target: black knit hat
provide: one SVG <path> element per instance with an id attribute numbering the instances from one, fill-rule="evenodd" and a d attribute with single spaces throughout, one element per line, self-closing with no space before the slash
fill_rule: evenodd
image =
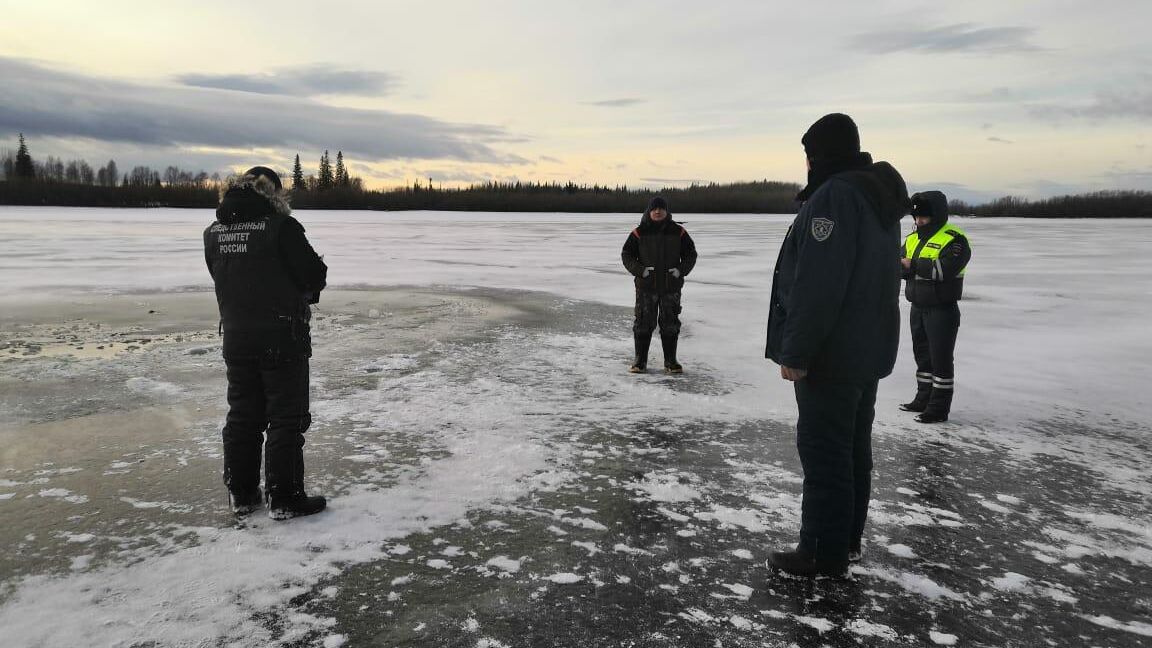
<path id="1" fill-rule="evenodd" d="M 948 201 L 945 195 L 939 191 L 925 191 L 911 195 L 912 206 L 910 214 L 914 217 L 920 216 L 929 218 L 934 222 L 946 222 L 948 213 Z"/>
<path id="2" fill-rule="evenodd" d="M 668 207 L 667 201 L 661 195 L 655 195 L 650 201 L 645 213 L 649 213 L 653 210 L 659 208 L 667 211 Z"/>
<path id="3" fill-rule="evenodd" d="M 260 166 L 255 166 L 246 171 L 244 175 L 256 177 L 263 176 L 269 179 L 273 184 L 276 190 L 278 191 L 282 190 L 282 183 L 277 173 L 268 167 Z"/>
<path id="4" fill-rule="evenodd" d="M 839 113 L 831 113 L 814 122 L 802 138 L 802 142 L 807 156 L 812 159 L 826 159 L 843 157 L 860 152 L 861 148 L 858 128 L 852 118 L 847 115 Z"/>

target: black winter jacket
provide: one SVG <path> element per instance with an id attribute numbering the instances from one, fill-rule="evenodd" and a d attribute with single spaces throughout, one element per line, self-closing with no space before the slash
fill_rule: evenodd
<path id="1" fill-rule="evenodd" d="M 899 173 L 887 162 L 872 163 L 868 154 L 860 154 L 865 161 L 857 169 L 836 173 L 821 183 L 802 206 L 781 246 L 773 281 L 767 339 L 766 356 L 782 366 L 807 370 L 812 377 L 836 380 L 863 381 L 875 380 L 892 373 L 899 341 L 900 238 L 899 223 L 909 206 L 905 184 Z"/>
<path id="2" fill-rule="evenodd" d="M 624 266 L 633 275 L 636 288 L 645 291 L 661 293 L 677 293 L 682 290 L 684 279 L 693 269 L 697 260 L 697 253 L 694 242 L 683 226 L 675 222 L 670 214 L 660 222 L 652 221 L 647 212 L 643 215 L 640 225 L 631 232 L 625 242 L 621 255 Z M 643 276 L 646 267 L 654 268 L 647 278 Z M 679 271 L 679 278 L 673 276 L 669 270 L 674 268 Z"/>
<path id="3" fill-rule="evenodd" d="M 303 226 L 291 216 L 286 203 L 272 201 L 248 185 L 228 189 L 217 210 L 217 221 L 204 231 L 205 259 L 214 282 L 224 339 L 223 350 L 226 359 L 272 355 L 286 358 L 311 356 L 309 303 L 316 303 L 326 284 L 327 267 L 308 242 Z"/>

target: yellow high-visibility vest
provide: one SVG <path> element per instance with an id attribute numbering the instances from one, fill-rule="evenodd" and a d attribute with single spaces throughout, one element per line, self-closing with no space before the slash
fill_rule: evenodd
<path id="1" fill-rule="evenodd" d="M 917 248 L 921 246 L 918 234 L 914 231 L 905 239 L 905 257 L 912 259 L 922 259 L 937 260 L 941 251 L 958 236 L 967 237 L 966 233 L 958 227 L 947 224 L 935 233 L 923 246 L 917 255 Z M 963 277 L 966 271 L 966 267 L 959 272 L 958 277 Z"/>

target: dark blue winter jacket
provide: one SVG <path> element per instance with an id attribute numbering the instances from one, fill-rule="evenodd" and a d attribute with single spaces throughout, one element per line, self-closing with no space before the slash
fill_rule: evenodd
<path id="1" fill-rule="evenodd" d="M 810 377 L 835 380 L 868 381 L 888 376 L 894 366 L 899 339 L 899 299 L 901 275 L 901 242 L 899 223 L 909 205 L 905 184 L 899 173 L 885 161 L 873 164 L 868 156 L 865 166 L 832 175 L 817 188 L 802 206 L 786 236 L 777 261 L 772 288 L 766 356 L 782 366 L 808 370 Z"/>

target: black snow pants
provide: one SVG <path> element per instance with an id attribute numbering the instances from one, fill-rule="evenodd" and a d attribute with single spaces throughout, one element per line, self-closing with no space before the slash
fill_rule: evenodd
<path id="1" fill-rule="evenodd" d="M 662 337 L 674 338 L 678 336 L 681 326 L 679 316 L 681 312 L 681 292 L 661 293 L 637 289 L 635 306 L 634 333 L 637 337 L 650 337 L 658 327 Z"/>
<path id="2" fill-rule="evenodd" d="M 804 474 L 800 541 L 801 549 L 828 560 L 846 560 L 850 548 L 858 546 L 864 529 L 870 497 L 872 462 L 871 435 L 878 381 L 846 382 L 823 380 L 810 376 L 794 383 L 799 415 L 797 430 L 797 446 Z"/>
<path id="3" fill-rule="evenodd" d="M 912 305 L 910 309 L 910 319 L 913 351 L 917 369 L 917 383 L 922 388 L 931 383 L 931 389 L 952 392 L 954 384 L 954 352 L 960 321 L 960 311 L 956 302 L 934 306 L 920 306 Z"/>
<path id="4" fill-rule="evenodd" d="M 312 423 L 309 408 L 309 361 L 307 357 L 295 357 L 287 360 L 267 355 L 241 359 L 226 359 L 228 386 L 227 396 L 229 410 L 222 433 L 224 453 L 224 481 L 232 493 L 258 493 L 262 450 L 265 458 L 265 486 L 269 497 L 290 497 L 303 492 L 303 457 L 304 433 Z"/>

